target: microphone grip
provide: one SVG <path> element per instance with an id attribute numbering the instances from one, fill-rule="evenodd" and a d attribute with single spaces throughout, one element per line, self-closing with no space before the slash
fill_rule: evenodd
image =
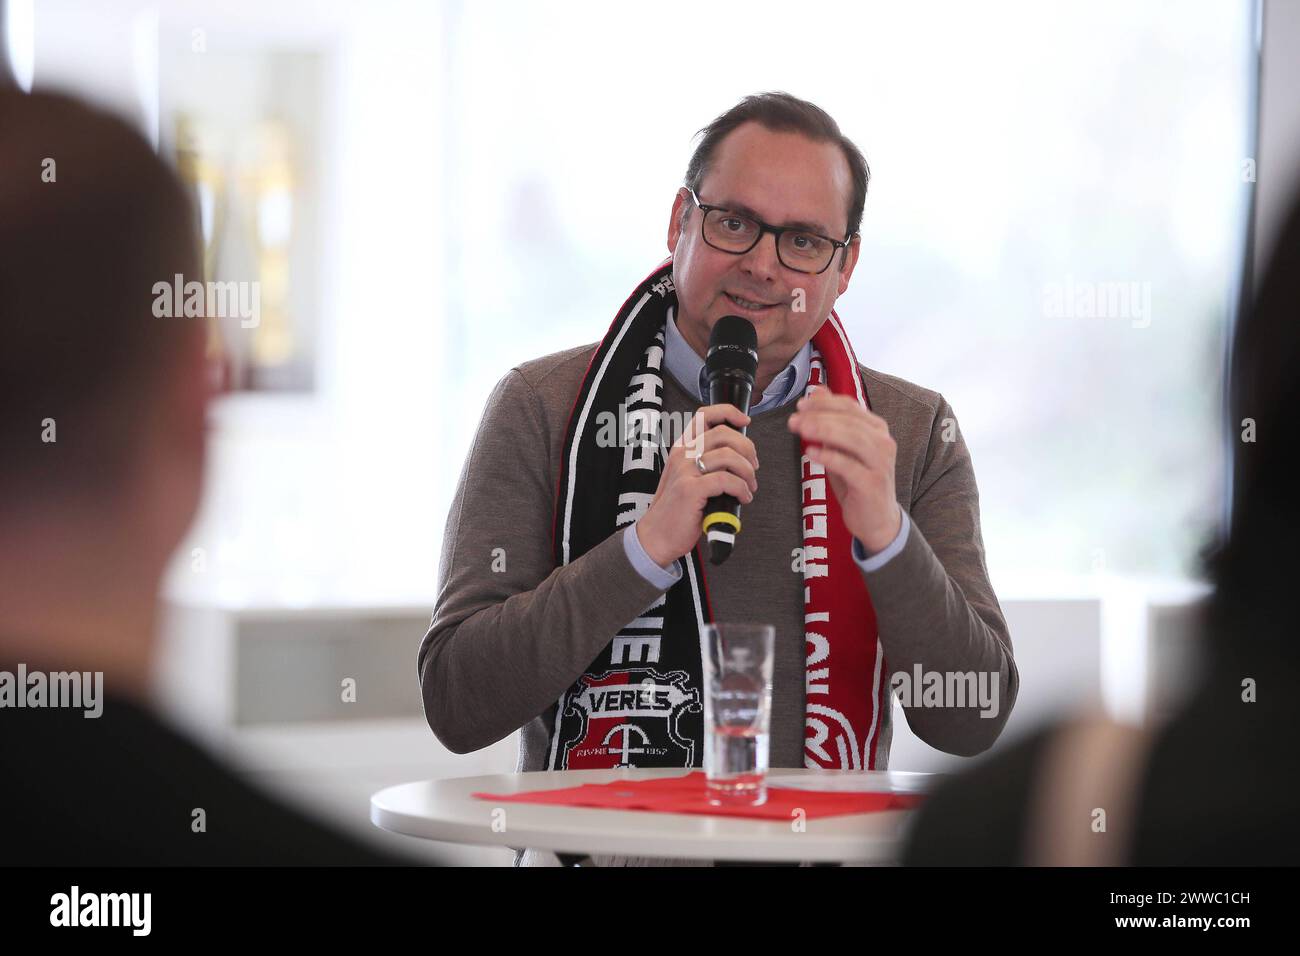
<path id="1" fill-rule="evenodd" d="M 709 544 L 710 564 L 720 565 L 730 554 L 734 547 L 735 538 L 741 529 L 739 499 L 729 494 L 721 494 L 708 499 L 702 524 L 702 531 Z M 748 414 L 753 381 L 742 375 L 728 375 L 724 373 L 713 376 L 709 382 L 710 404 L 732 404 L 743 413 Z M 745 435 L 746 429 L 742 427 L 737 430 Z"/>

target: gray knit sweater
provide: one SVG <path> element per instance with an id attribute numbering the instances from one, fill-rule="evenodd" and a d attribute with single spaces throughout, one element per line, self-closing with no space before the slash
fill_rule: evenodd
<path id="1" fill-rule="evenodd" d="M 564 567 L 555 567 L 551 547 L 558 465 L 566 424 L 595 343 L 523 363 L 507 373 L 491 395 L 461 474 L 443 539 L 437 598 L 432 623 L 419 648 L 417 663 L 427 721 L 440 742 L 458 754 L 479 750 L 522 728 L 518 770 L 543 770 L 558 698 L 623 627 L 661 594 L 633 568 L 618 532 Z M 903 550 L 879 569 L 864 574 L 877 617 L 888 672 L 989 672 L 999 675 L 997 716 L 983 718 L 978 707 L 906 706 L 912 732 L 936 749 L 959 755 L 980 754 L 996 740 L 1015 702 L 1018 680 L 1011 640 L 985 566 L 975 475 L 951 408 L 940 394 L 860 366 L 872 409 L 885 419 L 897 444 L 896 481 L 898 500 L 913 524 Z M 798 437 L 786 426 L 794 402 L 755 415 L 747 430 L 762 466 L 757 495 L 745 509 L 744 529 L 728 562 L 706 570 L 715 619 L 771 622 L 776 632 L 770 743 L 771 767 L 802 767 L 805 733 L 803 578 L 794 557 L 802 544 Z M 670 374 L 664 374 L 663 410 L 691 412 L 699 405 Z M 874 765 L 886 769 L 892 733 L 891 711 L 884 709 Z"/>

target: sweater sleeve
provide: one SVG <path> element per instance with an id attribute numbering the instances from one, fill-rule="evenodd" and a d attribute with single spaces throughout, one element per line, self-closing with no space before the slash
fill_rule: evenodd
<path id="1" fill-rule="evenodd" d="M 426 719 L 435 736 L 454 753 L 466 753 L 492 745 L 546 711 L 587 667 L 616 634 L 664 593 L 635 569 L 617 532 L 562 568 L 555 565 L 552 550 L 556 463 L 550 463 L 550 432 L 539 400 L 522 374 L 513 368 L 497 385 L 487 403 L 451 505 L 442 546 L 437 596 L 431 624 L 418 649 L 417 664 Z"/>
<path id="2" fill-rule="evenodd" d="M 903 550 L 880 569 L 864 573 L 874 606 L 889 674 L 905 673 L 913 684 L 917 664 L 923 672 L 956 673 L 985 674 L 986 686 L 997 691 L 995 712 L 983 717 L 984 709 L 968 696 L 965 707 L 946 700 L 943 706 L 918 706 L 921 688 L 916 688 L 911 701 L 902 701 L 909 726 L 926 744 L 948 753 L 970 757 L 988 749 L 1002 732 L 1018 692 L 1019 680 L 1009 632 L 987 572 L 979 518 L 978 492 L 970 453 L 960 433 L 951 407 L 940 397 L 930 432 L 924 467 L 907 510 L 912 524 Z"/>

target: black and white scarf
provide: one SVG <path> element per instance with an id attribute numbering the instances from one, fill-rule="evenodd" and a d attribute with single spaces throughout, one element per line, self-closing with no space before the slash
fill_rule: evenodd
<path id="1" fill-rule="evenodd" d="M 571 562 L 642 516 L 654 497 L 664 465 L 662 402 L 665 322 L 676 301 L 671 258 L 660 264 L 627 299 L 592 357 L 575 399 L 563 445 L 553 529 L 553 548 L 557 567 Z M 703 765 L 703 687 L 699 637 L 700 625 L 714 621 L 699 546 L 681 560 L 685 572 L 674 586 L 619 631 L 558 702 L 547 767 L 551 769 L 598 769 L 618 767 L 699 767 Z M 823 469 L 802 455 L 803 506 L 805 635 L 807 645 L 805 766 L 835 769 L 873 769 L 874 751 L 887 701 L 884 660 L 869 594 L 850 552 L 852 542 Z M 834 311 L 815 335 L 809 386 L 825 386 L 869 404 L 853 352 Z M 606 413 L 627 416 L 620 441 L 596 440 Z"/>

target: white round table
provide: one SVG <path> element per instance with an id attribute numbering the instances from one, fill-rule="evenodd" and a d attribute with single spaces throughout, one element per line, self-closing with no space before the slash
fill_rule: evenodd
<path id="1" fill-rule="evenodd" d="M 470 796 L 476 792 L 504 794 L 624 780 L 639 780 L 685 775 L 683 768 L 628 769 L 517 773 L 412 782 L 384 789 L 371 797 L 371 820 L 377 827 L 407 835 L 446 842 L 536 849 L 568 854 L 646 856 L 750 862 L 797 862 L 873 864 L 894 864 L 910 811 L 896 810 L 808 819 L 797 829 L 789 821 L 514 803 L 498 803 Z M 915 794 L 928 791 L 943 774 L 890 771 L 847 772 L 781 768 L 768 771 L 768 786 L 785 785 L 806 789 L 834 789 Z"/>

